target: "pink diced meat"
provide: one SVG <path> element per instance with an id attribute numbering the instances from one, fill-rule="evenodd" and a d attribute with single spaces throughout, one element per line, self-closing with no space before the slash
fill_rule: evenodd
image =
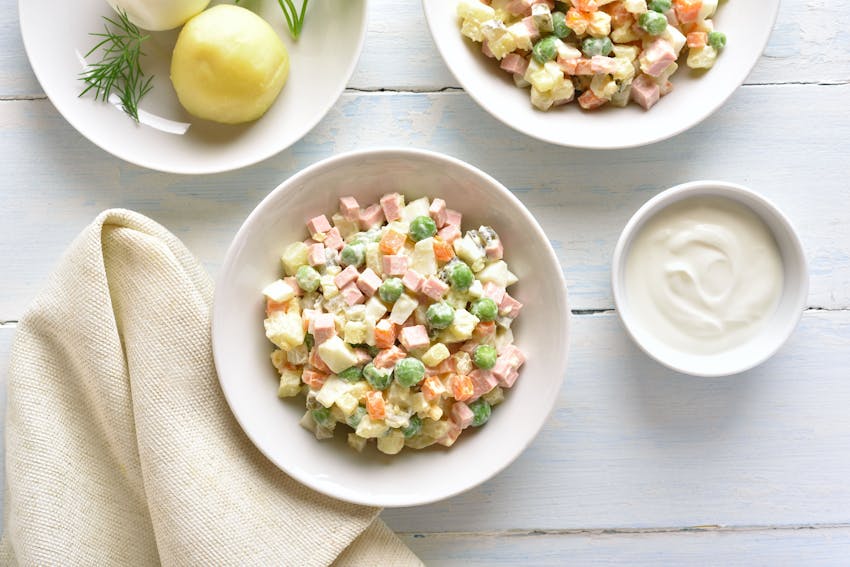
<path id="1" fill-rule="evenodd" d="M 438 235 L 442 240 L 446 242 L 451 243 L 462 235 L 459 226 L 451 224 L 446 224 L 443 228 L 438 231 Z"/>
<path id="2" fill-rule="evenodd" d="M 457 402 L 452 406 L 451 415 L 451 419 L 460 426 L 461 429 L 465 429 L 471 425 L 474 417 L 473 413 L 466 403 L 462 402 Z"/>
<path id="3" fill-rule="evenodd" d="M 632 83 L 630 97 L 644 108 L 648 110 L 660 99 L 660 88 L 653 80 L 646 75 L 640 74 Z"/>
<path id="4" fill-rule="evenodd" d="M 659 76 L 676 58 L 675 50 L 670 42 L 660 38 L 657 38 L 651 42 L 647 48 L 642 52 L 640 57 L 641 69 L 644 73 L 653 77 Z"/>
<path id="5" fill-rule="evenodd" d="M 523 15 L 530 15 L 531 7 L 533 0 L 513 0 L 507 4 L 506 9 L 512 14 L 516 16 Z"/>
<path id="6" fill-rule="evenodd" d="M 399 340 L 404 347 L 409 351 L 430 346 L 430 340 L 426 329 L 424 325 L 416 325 L 402 328 L 399 334 Z"/>
<path id="7" fill-rule="evenodd" d="M 488 281 L 488 282 L 484 284 L 483 291 L 483 296 L 492 299 L 498 306 L 502 301 L 506 292 L 504 288 L 492 282 Z"/>
<path id="8" fill-rule="evenodd" d="M 591 59 L 591 69 L 594 74 L 610 74 L 616 72 L 617 64 L 614 59 L 615 58 L 599 55 L 594 55 Z"/>
<path id="9" fill-rule="evenodd" d="M 408 269 L 404 274 L 402 278 L 402 282 L 405 287 L 414 292 L 418 292 L 422 285 L 424 281 L 424 277 L 420 274 L 414 270 Z"/>
<path id="10" fill-rule="evenodd" d="M 403 200 L 400 194 L 396 193 L 392 193 L 383 196 L 380 200 L 380 206 L 382 209 L 385 217 L 388 222 L 399 220 L 401 218 L 403 205 Z"/>
<path id="11" fill-rule="evenodd" d="M 364 349 L 359 348 L 353 350 L 357 358 L 357 365 L 364 365 L 367 363 L 372 361 L 372 357 L 369 352 Z"/>
<path id="12" fill-rule="evenodd" d="M 359 271 L 353 266 L 348 266 L 334 277 L 334 285 L 339 289 L 341 289 L 353 282 L 359 277 Z"/>
<path id="13" fill-rule="evenodd" d="M 335 323 L 333 314 L 321 313 L 314 316 L 311 320 L 311 326 L 314 339 L 316 346 L 337 335 L 336 334 Z"/>
<path id="14" fill-rule="evenodd" d="M 491 260 L 498 260 L 502 259 L 503 255 L 503 246 L 500 239 L 496 239 L 489 241 L 485 248 L 486 257 Z"/>
<path id="15" fill-rule="evenodd" d="M 334 227 L 327 232 L 324 242 L 325 247 L 339 251 L 344 247 L 344 241 L 338 228 Z"/>
<path id="16" fill-rule="evenodd" d="M 375 293 L 382 283 L 381 279 L 374 271 L 367 267 L 359 276 L 356 282 L 358 287 L 366 297 L 371 297 Z"/>
<path id="17" fill-rule="evenodd" d="M 409 264 L 409 260 L 407 256 L 401 255 L 384 255 L 382 258 L 382 264 L 383 272 L 389 275 L 395 276 L 400 275 L 404 275 L 408 268 Z"/>
<path id="18" fill-rule="evenodd" d="M 364 302 L 365 300 L 364 296 L 356 284 L 352 282 L 340 289 L 340 293 L 348 306 L 350 306 Z"/>
<path id="19" fill-rule="evenodd" d="M 508 53 L 502 60 L 500 65 L 501 69 L 513 74 L 524 75 L 528 67 L 529 63 L 526 58 L 516 53 Z"/>
<path id="20" fill-rule="evenodd" d="M 434 221 L 438 229 L 444 227 L 446 223 L 446 203 L 443 199 L 435 198 L 431 203 L 429 210 L 429 215 Z"/>
<path id="21" fill-rule="evenodd" d="M 388 349 L 384 349 L 379 352 L 372 361 L 375 367 L 382 369 L 389 368 L 393 368 L 398 361 L 406 357 L 405 351 L 395 346 L 393 346 Z"/>
<path id="22" fill-rule="evenodd" d="M 488 40 L 484 40 L 481 45 L 481 50 L 484 55 L 489 58 L 495 58 L 495 56 L 489 46 Z"/>
<path id="23" fill-rule="evenodd" d="M 473 384 L 473 395 L 471 400 L 477 399 L 481 396 L 491 391 L 499 382 L 499 380 L 492 371 L 477 369 L 468 374 Z"/>
<path id="24" fill-rule="evenodd" d="M 384 221 L 384 213 L 380 205 L 374 204 L 360 212 L 359 221 L 361 229 L 367 230 L 383 223 Z"/>
<path id="25" fill-rule="evenodd" d="M 430 298 L 435 300 L 440 300 L 444 294 L 448 291 L 449 286 L 440 280 L 432 276 L 429 276 L 421 285 L 419 291 Z"/>
<path id="26" fill-rule="evenodd" d="M 311 219 L 307 223 L 307 227 L 310 234 L 314 237 L 319 234 L 324 234 L 331 230 L 331 225 L 326 216 L 324 215 L 320 215 Z"/>
<path id="27" fill-rule="evenodd" d="M 500 385 L 505 383 L 511 372 L 516 370 L 512 365 L 510 361 L 503 356 L 499 356 L 494 366 L 490 371 Z"/>
<path id="28" fill-rule="evenodd" d="M 325 246 L 321 243 L 316 243 L 308 246 L 308 263 L 312 266 L 324 265 L 326 262 Z"/>
<path id="29" fill-rule="evenodd" d="M 505 317 L 516 318 L 523 304 L 510 296 L 507 292 L 506 292 L 499 305 L 499 313 Z"/>
<path id="30" fill-rule="evenodd" d="M 295 295 L 299 297 L 303 296 L 303 292 L 302 288 L 298 285 L 295 277 L 285 277 L 284 282 L 288 284 L 295 291 Z"/>
<path id="31" fill-rule="evenodd" d="M 540 34 L 533 20 L 532 16 L 529 15 L 522 19 L 522 23 L 525 25 L 529 32 L 532 42 L 536 42 L 536 40 L 540 38 Z"/>
<path id="32" fill-rule="evenodd" d="M 512 388 L 516 381 L 520 373 L 516 370 L 512 370 L 504 379 L 499 382 L 499 386 L 506 388 Z"/>
<path id="33" fill-rule="evenodd" d="M 577 66 L 580 58 L 567 58 L 560 56 L 557 59 L 557 63 L 563 72 L 568 75 L 577 75 Z"/>
<path id="34" fill-rule="evenodd" d="M 353 196 L 340 197 L 339 204 L 339 208 L 340 212 L 344 218 L 350 221 L 359 221 L 360 208 L 359 204 Z"/>
<path id="35" fill-rule="evenodd" d="M 519 368 L 526 360 L 524 353 L 520 349 L 513 345 L 509 345 L 500 350 L 499 356 L 504 358 L 513 368 Z"/>
<path id="36" fill-rule="evenodd" d="M 459 230 L 462 222 L 462 215 L 460 212 L 450 209 L 446 209 L 446 225 L 456 226 Z"/>

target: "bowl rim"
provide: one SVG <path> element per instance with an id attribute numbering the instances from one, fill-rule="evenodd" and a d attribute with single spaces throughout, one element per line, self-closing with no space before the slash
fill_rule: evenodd
<path id="1" fill-rule="evenodd" d="M 763 363 L 775 354 L 786 342 L 796 328 L 806 307 L 809 286 L 808 263 L 799 235 L 788 217 L 769 199 L 757 192 L 740 184 L 714 180 L 698 180 L 680 184 L 664 190 L 647 201 L 633 214 L 622 230 L 615 247 L 612 260 L 611 283 L 615 307 L 621 323 L 635 344 L 648 356 L 664 366 L 679 373 L 700 377 L 718 377 L 734 375 L 747 371 Z M 793 302 L 786 310 L 794 309 L 796 316 L 790 318 L 785 327 L 774 333 L 774 344 L 761 355 L 745 361 L 730 370 L 715 371 L 689 367 L 669 361 L 642 342 L 636 330 L 639 326 L 629 314 L 628 304 L 621 282 L 625 276 L 625 263 L 628 257 L 627 252 L 640 229 L 649 220 L 669 206 L 687 199 L 701 196 L 708 196 L 735 201 L 754 213 L 766 226 L 775 240 L 779 240 L 773 223 L 768 221 L 764 211 L 771 215 L 788 239 L 787 252 L 800 263 L 798 288 L 782 292 L 793 298 Z M 744 199 L 758 203 L 763 210 L 758 210 Z M 780 249 L 784 264 L 789 256 Z M 723 356 L 722 352 L 713 356 Z"/>
<path id="2" fill-rule="evenodd" d="M 421 149 L 384 146 L 344 152 L 318 161 L 297 172 L 282 182 L 260 201 L 239 228 L 229 246 L 216 281 L 211 312 L 211 343 L 219 384 L 232 414 L 243 431 L 257 449 L 274 465 L 300 483 L 328 496 L 354 504 L 392 508 L 424 505 L 447 499 L 472 489 L 496 476 L 516 460 L 538 436 L 553 412 L 565 377 L 570 347 L 571 313 L 568 291 L 563 271 L 547 236 L 534 216 L 514 194 L 495 178 L 473 165 L 443 153 Z M 218 371 L 220 358 L 224 355 L 217 346 L 216 329 L 227 324 L 223 319 L 220 289 L 227 276 L 233 270 L 235 261 L 249 227 L 260 216 L 265 214 L 281 192 L 322 170 L 348 160 L 357 160 L 376 156 L 394 158 L 398 157 L 431 160 L 452 164 L 468 171 L 505 196 L 523 216 L 526 225 L 547 243 L 545 250 L 546 261 L 558 267 L 556 271 L 566 311 L 562 315 L 564 333 L 567 339 L 558 358 L 552 366 L 558 370 L 559 380 L 554 395 L 544 402 L 548 407 L 540 406 L 542 418 L 538 428 L 523 441 L 512 445 L 513 449 L 508 449 L 502 462 L 480 478 L 435 495 L 404 499 L 398 496 L 387 497 L 381 494 L 355 495 L 348 491 L 341 492 L 330 490 L 327 485 L 317 482 L 306 472 L 285 462 L 266 451 L 257 441 L 234 408 L 232 395 Z"/>
<path id="3" fill-rule="evenodd" d="M 758 43 L 758 55 L 744 71 L 742 76 L 738 78 L 736 86 L 723 96 L 714 98 L 712 103 L 702 107 L 701 112 L 697 114 L 695 119 L 665 132 L 649 137 L 645 140 L 628 143 L 599 144 L 577 143 L 555 139 L 553 137 L 541 135 L 532 130 L 520 129 L 506 118 L 509 113 L 500 113 L 484 104 L 481 98 L 474 89 L 470 90 L 464 77 L 456 71 L 451 58 L 441 42 L 436 41 L 429 12 L 426 7 L 429 3 L 437 1 L 444 2 L 448 0 L 421 0 L 423 10 L 430 34 L 446 66 L 461 86 L 466 94 L 474 100 L 478 106 L 500 122 L 513 130 L 540 141 L 564 147 L 595 150 L 620 150 L 648 146 L 674 137 L 700 124 L 720 108 L 740 87 L 758 63 L 766 48 L 774 29 L 778 17 L 781 0 L 776 0 L 772 12 L 769 16 L 770 24 L 765 35 Z"/>

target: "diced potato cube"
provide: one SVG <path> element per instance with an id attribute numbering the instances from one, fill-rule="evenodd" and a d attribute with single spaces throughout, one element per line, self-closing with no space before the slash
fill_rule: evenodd
<path id="1" fill-rule="evenodd" d="M 281 258 L 282 265 L 287 276 L 294 276 L 300 266 L 307 265 L 308 247 L 304 243 L 299 241 L 291 244 L 285 248 Z"/>
<path id="2" fill-rule="evenodd" d="M 355 433 L 349 433 L 347 436 L 347 444 L 352 448 L 359 452 L 362 452 L 366 445 L 368 440 L 365 438 L 359 436 Z"/>
<path id="3" fill-rule="evenodd" d="M 365 309 L 365 320 L 375 322 L 381 319 L 386 313 L 387 309 L 383 303 L 375 296 L 373 296 L 366 302 Z"/>
<path id="4" fill-rule="evenodd" d="M 324 407 L 329 408 L 335 403 L 340 396 L 346 393 L 350 390 L 350 385 L 336 376 L 331 375 L 327 378 L 316 396 L 316 400 Z"/>
<path id="5" fill-rule="evenodd" d="M 282 350 L 287 351 L 303 343 L 305 335 L 302 324 L 301 316 L 296 312 L 274 312 L 272 316 L 264 320 L 264 325 L 267 338 Z"/>
<path id="6" fill-rule="evenodd" d="M 345 417 L 352 415 L 358 406 L 358 401 L 349 391 L 336 398 L 335 407 L 338 407 Z"/>
<path id="7" fill-rule="evenodd" d="M 315 434 L 316 429 L 317 425 L 313 418 L 310 410 L 307 410 L 299 422 L 302 427 Z"/>
<path id="8" fill-rule="evenodd" d="M 419 304 L 417 300 L 404 293 L 403 293 L 395 303 L 393 306 L 389 319 L 392 323 L 401 325 L 409 318 Z"/>
<path id="9" fill-rule="evenodd" d="M 466 340 L 471 337 L 475 327 L 480 320 L 465 309 L 457 309 L 454 318 L 450 325 L 446 330 L 446 334 L 453 340 L 450 342 L 458 342 Z"/>
<path id="10" fill-rule="evenodd" d="M 633 14 L 639 14 L 647 12 L 648 9 L 646 0 L 623 0 L 623 5 L 627 11 Z"/>
<path id="11" fill-rule="evenodd" d="M 263 295 L 272 301 L 279 303 L 282 303 L 290 300 L 296 295 L 296 290 L 289 284 L 283 280 L 279 279 L 266 286 L 262 291 Z"/>
<path id="12" fill-rule="evenodd" d="M 421 434 L 436 439 L 443 437 L 448 431 L 450 426 L 447 421 L 440 421 L 425 418 L 422 422 Z"/>
<path id="13" fill-rule="evenodd" d="M 402 217 L 401 222 L 407 224 L 408 226 L 413 219 L 420 216 L 430 216 L 429 213 L 430 202 L 427 197 L 423 197 L 412 201 L 406 205 L 402 211 Z"/>
<path id="14" fill-rule="evenodd" d="M 357 222 L 348 220 L 340 214 L 337 213 L 332 216 L 333 225 L 339 230 L 341 236 L 345 239 L 359 231 L 359 226 Z"/>
<path id="15" fill-rule="evenodd" d="M 633 61 L 637 59 L 639 55 L 640 51 L 638 47 L 630 45 L 613 45 L 613 52 L 616 57 L 620 57 L 628 59 L 629 61 Z"/>
<path id="16" fill-rule="evenodd" d="M 590 88 L 594 95 L 601 99 L 610 100 L 613 95 L 618 91 L 618 85 L 608 74 L 598 74 L 593 76 L 591 83 Z"/>
<path id="17" fill-rule="evenodd" d="M 504 400 L 504 391 L 501 387 L 497 386 L 489 392 L 483 395 L 482 398 L 488 403 L 492 406 L 498 405 L 500 403 Z"/>
<path id="18" fill-rule="evenodd" d="M 419 241 L 414 246 L 414 250 L 410 260 L 410 268 L 425 276 L 437 274 L 437 262 L 433 246 L 434 239 L 429 237 Z"/>
<path id="19" fill-rule="evenodd" d="M 387 398 L 390 403 L 402 408 L 409 408 L 411 405 L 412 396 L 410 390 L 410 388 L 402 386 L 395 381 L 393 381 L 389 389 Z"/>
<path id="20" fill-rule="evenodd" d="M 717 52 L 711 45 L 707 45 L 700 48 L 693 48 L 689 50 L 687 61 L 688 67 L 694 69 L 710 69 L 714 64 L 717 57 Z"/>
<path id="21" fill-rule="evenodd" d="M 477 278 L 483 283 L 491 282 L 500 287 L 506 287 L 517 281 L 516 276 L 509 271 L 506 263 L 502 259 L 489 264 L 477 274 Z"/>
<path id="22" fill-rule="evenodd" d="M 461 32 L 464 36 L 468 37 L 474 41 L 481 42 L 484 38 L 481 29 L 481 24 L 495 18 L 496 14 L 495 10 L 491 7 L 477 0 L 459 0 L 457 7 L 457 16 L 463 20 Z"/>
<path id="23" fill-rule="evenodd" d="M 405 445 L 413 449 L 422 449 L 434 444 L 437 441 L 433 438 L 425 435 L 419 434 L 405 440 Z"/>
<path id="24" fill-rule="evenodd" d="M 278 395 L 281 398 L 292 397 L 296 396 L 300 392 L 301 380 L 301 371 L 299 370 L 284 368 L 280 376 Z"/>
<path id="25" fill-rule="evenodd" d="M 404 445 L 404 435 L 399 429 L 392 429 L 385 435 L 381 437 L 378 437 L 377 444 L 378 450 L 386 454 L 394 455 L 400 452 Z"/>
<path id="26" fill-rule="evenodd" d="M 348 321 L 344 327 L 344 341 L 350 344 L 362 344 L 366 342 L 367 338 L 367 326 L 365 322 L 361 321 Z"/>
<path id="27" fill-rule="evenodd" d="M 451 354 L 445 344 L 440 343 L 436 343 L 422 355 L 421 360 L 426 366 L 435 367 L 448 358 Z"/>
<path id="28" fill-rule="evenodd" d="M 286 353 L 287 362 L 292 365 L 302 365 L 306 363 L 308 359 L 308 350 L 306 344 L 302 344 L 294 347 L 287 352 Z"/>
<path id="29" fill-rule="evenodd" d="M 278 371 L 280 373 L 282 373 L 286 367 L 288 363 L 287 356 L 287 352 L 280 349 L 275 349 L 271 354 L 271 361 L 273 365 Z"/>
<path id="30" fill-rule="evenodd" d="M 454 241 L 453 246 L 455 252 L 458 258 L 468 263 L 474 272 L 480 271 L 484 266 L 485 250 L 468 235 L 465 236 Z"/>
<path id="31" fill-rule="evenodd" d="M 357 364 L 357 357 L 353 349 L 338 336 L 334 336 L 318 346 L 318 354 L 321 359 L 334 373 L 338 373 Z"/>
<path id="32" fill-rule="evenodd" d="M 601 11 L 592 12 L 590 21 L 587 27 L 587 33 L 592 36 L 598 38 L 603 38 L 608 36 L 611 32 L 611 16 L 605 12 Z"/>
<path id="33" fill-rule="evenodd" d="M 373 421 L 368 415 L 364 415 L 356 429 L 356 434 L 361 437 L 366 438 L 374 438 L 382 436 L 389 428 L 383 420 L 379 420 Z"/>
<path id="34" fill-rule="evenodd" d="M 338 295 L 339 295 L 339 291 L 334 282 L 334 276 L 332 275 L 326 274 L 320 277 L 320 284 L 323 295 L 325 299 L 330 299 Z"/>
<path id="35" fill-rule="evenodd" d="M 379 276 L 383 276 L 382 259 L 382 255 L 380 251 L 380 244 L 377 242 L 371 242 L 366 245 L 365 257 L 366 261 L 366 266 L 374 271 Z"/>

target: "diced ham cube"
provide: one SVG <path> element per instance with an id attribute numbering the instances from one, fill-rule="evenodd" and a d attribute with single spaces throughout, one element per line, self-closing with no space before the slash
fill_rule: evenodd
<path id="1" fill-rule="evenodd" d="M 382 258 L 382 266 L 384 273 L 394 276 L 403 275 L 408 270 L 409 262 L 409 257 L 402 255 L 384 255 Z"/>
<path id="2" fill-rule="evenodd" d="M 495 58 L 495 56 L 489 46 L 488 40 L 484 40 L 481 45 L 481 50 L 484 55 L 489 58 Z"/>
<path id="3" fill-rule="evenodd" d="M 511 318 L 516 318 L 523 304 L 512 297 L 506 292 L 499 305 L 499 313 L 504 316 Z"/>
<path id="4" fill-rule="evenodd" d="M 443 228 L 438 231 L 438 235 L 442 240 L 446 242 L 451 243 L 456 239 L 461 237 L 461 233 L 459 225 L 450 224 L 446 224 Z"/>
<path id="5" fill-rule="evenodd" d="M 339 209 L 344 218 L 350 221 L 359 221 L 360 208 L 359 204 L 353 196 L 347 196 L 345 197 L 341 197 L 339 201 Z"/>
<path id="6" fill-rule="evenodd" d="M 532 42 L 536 42 L 540 38 L 540 34 L 535 23 L 534 24 L 533 18 L 530 14 L 522 19 L 522 23 L 525 25 L 529 32 L 530 36 Z"/>
<path id="7" fill-rule="evenodd" d="M 661 38 L 657 38 L 651 42 L 641 54 L 639 58 L 641 69 L 644 73 L 653 77 L 658 77 L 670 64 L 676 60 L 676 53 L 672 44 L 668 41 Z"/>
<path id="8" fill-rule="evenodd" d="M 334 285 L 340 290 L 352 282 L 356 281 L 359 276 L 359 272 L 355 266 L 348 266 L 334 277 Z"/>
<path id="9" fill-rule="evenodd" d="M 373 204 L 361 212 L 359 218 L 360 227 L 365 230 L 370 229 L 384 222 L 384 213 L 380 205 Z"/>
<path id="10" fill-rule="evenodd" d="M 597 96 L 592 90 L 588 89 L 578 98 L 579 105 L 586 110 L 593 110 L 602 106 L 609 101 L 606 100 Z"/>
<path id="11" fill-rule="evenodd" d="M 610 74 L 615 72 L 617 68 L 617 64 L 614 58 L 600 55 L 594 55 L 591 59 L 591 69 L 594 74 Z"/>
<path id="12" fill-rule="evenodd" d="M 592 64 L 591 59 L 582 57 L 577 59 L 576 64 L 575 75 L 593 75 Z"/>
<path id="13" fill-rule="evenodd" d="M 289 287 L 295 290 L 295 296 L 300 297 L 304 294 L 304 290 L 298 285 L 298 281 L 292 276 L 287 277 L 283 279 Z"/>
<path id="14" fill-rule="evenodd" d="M 428 333 L 424 325 L 416 325 L 414 326 L 406 327 L 402 329 L 399 335 L 399 339 L 402 345 L 409 351 L 424 348 L 430 346 L 430 340 L 428 336 Z"/>
<path id="15" fill-rule="evenodd" d="M 357 358 L 357 365 L 360 366 L 364 365 L 367 363 L 372 361 L 372 357 L 367 350 L 360 348 L 353 350 Z"/>
<path id="16" fill-rule="evenodd" d="M 360 275 L 357 279 L 357 286 L 366 297 L 371 297 L 382 283 L 381 279 L 374 271 L 367 267 Z"/>
<path id="17" fill-rule="evenodd" d="M 471 372 L 469 376 L 473 384 L 473 395 L 471 400 L 477 399 L 481 396 L 491 391 L 498 384 L 499 380 L 492 371 L 477 369 Z"/>
<path id="18" fill-rule="evenodd" d="M 438 229 L 445 226 L 447 214 L 446 203 L 443 199 L 435 198 L 431 203 L 429 210 L 429 215 L 434 221 Z"/>
<path id="19" fill-rule="evenodd" d="M 514 369 L 519 368 L 526 360 L 524 353 L 514 345 L 508 345 L 501 350 L 499 356 L 504 358 Z"/>
<path id="20" fill-rule="evenodd" d="M 310 309 L 309 308 L 302 311 L 302 321 L 304 329 L 308 332 L 312 334 L 313 332 L 313 324 L 316 316 L 322 312 L 320 310 Z"/>
<path id="21" fill-rule="evenodd" d="M 503 380 L 500 380 L 499 385 L 505 388 L 511 388 L 514 384 L 520 373 L 516 370 L 512 370 Z"/>
<path id="22" fill-rule="evenodd" d="M 460 230 L 462 219 L 462 215 L 460 212 L 450 209 L 446 209 L 446 225 L 456 226 Z"/>
<path id="23" fill-rule="evenodd" d="M 533 0 L 512 0 L 507 4 L 506 8 L 510 13 L 516 16 L 523 15 L 530 15 L 531 7 Z"/>
<path id="24" fill-rule="evenodd" d="M 310 325 L 314 339 L 316 345 L 322 344 L 327 340 L 337 335 L 336 330 L 334 316 L 328 313 L 319 313 L 312 318 Z"/>
<path id="25" fill-rule="evenodd" d="M 529 63 L 526 58 L 516 53 L 508 53 L 502 60 L 500 65 L 501 69 L 513 74 L 524 75 L 528 67 Z"/>
<path id="26" fill-rule="evenodd" d="M 401 219 L 403 204 L 403 200 L 400 194 L 396 193 L 392 193 L 383 196 L 380 200 L 380 206 L 382 209 L 385 217 L 388 222 L 395 221 Z"/>
<path id="27" fill-rule="evenodd" d="M 324 265 L 326 262 L 325 246 L 321 243 L 316 243 L 308 246 L 308 263 L 312 266 Z"/>
<path id="28" fill-rule="evenodd" d="M 450 287 L 447 284 L 432 276 L 429 276 L 421 285 L 419 291 L 430 298 L 436 301 L 440 300 Z"/>
<path id="29" fill-rule="evenodd" d="M 340 293 L 345 301 L 347 305 L 351 306 L 357 304 L 365 302 L 365 297 L 356 284 L 353 282 L 340 289 Z"/>
<path id="30" fill-rule="evenodd" d="M 333 228 L 325 215 L 320 215 L 313 218 L 308 221 L 307 226 L 309 232 L 315 239 L 316 235 L 325 234 Z"/>
<path id="31" fill-rule="evenodd" d="M 645 109 L 649 109 L 660 99 L 660 87 L 651 79 L 646 75 L 641 74 L 632 82 L 630 95 L 632 99 Z"/>
<path id="32" fill-rule="evenodd" d="M 315 371 L 311 369 L 304 369 L 302 372 L 302 381 L 306 384 L 313 390 L 321 389 L 328 377 L 328 374 Z"/>
<path id="33" fill-rule="evenodd" d="M 414 292 L 418 292 L 420 289 L 424 281 L 424 277 L 420 274 L 414 270 L 408 269 L 404 274 L 402 278 L 402 282 L 405 287 Z"/>
<path id="34" fill-rule="evenodd" d="M 676 27 L 679 27 L 680 23 L 676 14 L 675 9 L 671 8 L 671 9 L 664 13 L 668 21 L 668 25 Z"/>
<path id="35" fill-rule="evenodd" d="M 459 425 L 461 429 L 465 429 L 471 425 L 474 417 L 474 414 L 467 404 L 461 401 L 454 404 L 451 411 L 452 420 Z"/>
<path id="36" fill-rule="evenodd" d="M 325 247 L 339 251 L 344 247 L 344 241 L 338 228 L 334 227 L 327 232 L 324 242 Z"/>
<path id="37" fill-rule="evenodd" d="M 312 367 L 321 372 L 330 374 L 331 370 L 321 358 L 318 353 L 318 348 L 313 348 L 310 352 L 308 362 Z"/>
<path id="38" fill-rule="evenodd" d="M 445 435 L 437 440 L 436 442 L 441 445 L 448 447 L 452 446 L 456 441 L 460 434 L 463 429 L 456 423 L 452 419 L 448 420 L 449 427 Z"/>
<path id="39" fill-rule="evenodd" d="M 485 250 L 486 255 L 488 259 L 493 260 L 499 260 L 503 258 L 503 246 L 500 239 L 494 239 L 487 243 Z"/>
<path id="40" fill-rule="evenodd" d="M 391 347 L 380 351 L 372 361 L 375 367 L 382 369 L 393 368 L 398 361 L 406 358 L 406 352 L 396 346 Z"/>
<path id="41" fill-rule="evenodd" d="M 560 56 L 557 59 L 557 63 L 563 72 L 568 75 L 577 75 L 577 66 L 580 58 L 567 58 Z"/>
<path id="42" fill-rule="evenodd" d="M 506 292 L 504 287 L 499 286 L 492 282 L 488 281 L 488 282 L 484 284 L 483 291 L 483 296 L 492 299 L 498 306 L 502 301 Z"/>
<path id="43" fill-rule="evenodd" d="M 498 357 L 495 365 L 490 371 L 493 376 L 497 379 L 499 385 L 505 384 L 511 373 L 517 369 L 512 366 L 511 362 L 504 357 Z"/>

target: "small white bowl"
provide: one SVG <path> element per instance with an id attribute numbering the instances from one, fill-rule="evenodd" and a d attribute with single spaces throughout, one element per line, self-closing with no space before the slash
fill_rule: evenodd
<path id="1" fill-rule="evenodd" d="M 232 411 L 250 439 L 274 463 L 297 480 L 324 494 L 354 503 L 393 507 L 425 504 L 463 492 L 487 480 L 512 462 L 536 436 L 553 408 L 566 369 L 569 309 L 562 269 L 542 229 L 521 202 L 500 183 L 474 167 L 444 155 L 423 151 L 391 149 L 348 153 L 319 162 L 283 182 L 260 203 L 240 228 L 228 250 L 215 294 L 213 313 L 213 351 L 221 385 Z M 492 419 L 478 431 L 466 431 L 452 448 L 435 447 L 420 451 L 406 449 L 396 456 L 383 455 L 370 446 L 362 455 L 347 447 L 343 437 L 319 442 L 298 423 L 305 409 L 302 397 L 282 400 L 277 397 L 278 377 L 268 358 L 274 347 L 264 336 L 262 287 L 279 277 L 280 253 L 288 243 L 306 238 L 305 220 L 337 210 L 339 196 L 354 195 L 362 205 L 376 202 L 383 193 L 399 191 L 411 198 L 423 196 L 442 197 L 450 207 L 463 213 L 463 229 L 491 224 L 503 239 L 506 260 L 520 279 L 510 290 L 525 306 L 513 327 L 516 343 L 528 357 L 515 386 L 506 393 L 506 401 L 494 409 Z"/>
<path id="2" fill-rule="evenodd" d="M 590 112 L 582 111 L 576 103 L 545 112 L 537 111 L 529 101 L 529 88 L 517 88 L 509 74 L 501 70 L 497 62 L 483 55 L 479 45 L 462 36 L 456 13 L 457 0 L 421 0 L 432 37 L 447 66 L 465 90 L 483 109 L 508 126 L 533 138 L 559 145 L 595 149 L 613 149 L 640 146 L 660 141 L 684 131 L 705 119 L 722 105 L 743 82 L 758 60 L 766 45 L 778 13 L 780 0 L 736 0 L 732 2 L 722 2 L 714 18 L 715 28 L 727 34 L 728 43 L 712 69 L 705 73 L 691 71 L 680 61 L 680 68 L 671 79 L 675 89 L 647 112 L 634 103 L 622 108 L 603 108 Z"/>
<path id="3" fill-rule="evenodd" d="M 627 331 L 642 350 L 662 364 L 676 371 L 697 376 L 711 377 L 735 374 L 748 370 L 764 362 L 781 347 L 793 331 L 805 309 L 808 291 L 808 275 L 805 257 L 799 238 L 787 217 L 772 203 L 758 194 L 740 185 L 716 181 L 695 181 L 676 186 L 657 195 L 642 206 L 632 217 L 623 230 L 614 251 L 612 269 L 612 287 L 615 304 L 621 320 Z M 629 302 L 626 278 L 626 265 L 634 239 L 646 223 L 661 211 L 675 203 L 695 197 L 714 197 L 731 200 L 744 206 L 756 214 L 765 224 L 775 239 L 782 262 L 783 286 L 778 305 L 754 336 L 739 346 L 713 354 L 689 354 L 667 345 L 656 337 L 635 314 Z"/>

